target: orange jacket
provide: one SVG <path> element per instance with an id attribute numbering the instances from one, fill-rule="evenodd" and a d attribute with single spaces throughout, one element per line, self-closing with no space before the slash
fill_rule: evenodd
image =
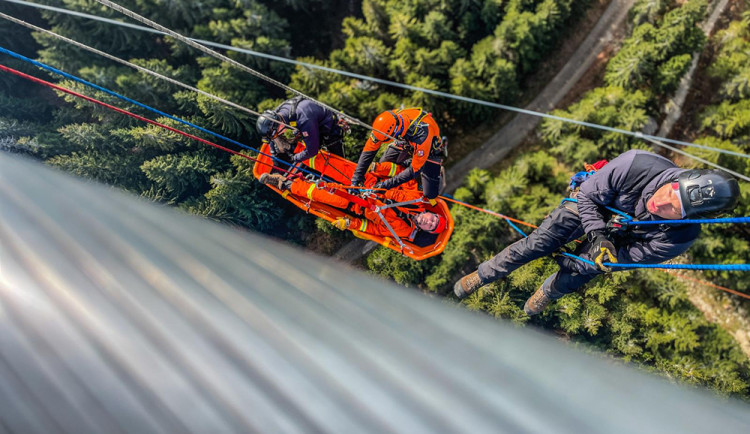
<path id="1" fill-rule="evenodd" d="M 391 141 L 376 142 L 372 135 L 368 139 L 360 156 L 354 173 L 351 177 L 351 184 L 355 185 L 365 182 L 365 172 L 375 158 L 379 148 L 385 143 L 390 144 L 380 161 L 400 162 L 411 157 L 411 165 L 397 175 L 383 182 L 383 188 L 394 188 L 414 179 L 421 173 L 423 191 L 426 197 L 434 198 L 439 194 L 442 157 L 442 144 L 439 128 L 430 114 L 418 108 L 412 108 L 394 111 L 404 119 L 404 132 L 398 136 L 406 142 L 404 148 L 396 145 Z"/>
<path id="2" fill-rule="evenodd" d="M 409 108 L 394 111 L 395 113 L 401 115 L 404 119 L 406 126 L 402 136 L 409 146 L 413 147 L 413 155 L 411 166 L 415 172 L 420 170 L 429 157 L 431 149 L 433 145 L 440 146 L 440 131 L 438 126 L 431 114 L 426 112 L 420 108 Z M 382 144 L 391 142 L 374 142 L 370 136 L 364 146 L 363 153 L 373 151 L 377 152 Z M 415 125 L 415 121 L 419 121 L 419 125 Z M 426 127 L 419 128 L 423 123 Z"/>

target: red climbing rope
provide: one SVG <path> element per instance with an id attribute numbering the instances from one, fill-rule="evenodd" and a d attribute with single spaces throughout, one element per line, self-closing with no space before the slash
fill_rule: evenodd
<path id="1" fill-rule="evenodd" d="M 117 112 L 165 129 L 227 152 L 240 156 L 251 161 L 257 162 L 268 165 L 268 163 L 266 163 L 237 151 L 230 149 L 185 132 L 161 123 L 149 119 L 119 108 L 71 90 L 32 76 L 0 64 L 0 70 L 13 74 L 31 81 L 77 97 L 98 105 L 108 108 Z"/>

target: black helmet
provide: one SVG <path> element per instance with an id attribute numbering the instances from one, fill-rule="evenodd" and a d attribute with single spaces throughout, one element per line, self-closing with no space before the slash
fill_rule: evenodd
<path id="1" fill-rule="evenodd" d="M 686 218 L 698 216 L 707 217 L 730 211 L 736 206 L 740 194 L 738 181 L 728 174 L 719 170 L 696 169 L 687 170 L 679 175 L 678 179 L 680 196 Z"/>
<path id="2" fill-rule="evenodd" d="M 283 121 L 280 115 L 274 111 L 270 110 L 266 110 L 258 119 L 256 123 L 256 128 L 262 139 L 269 141 L 273 139 L 280 124 L 277 122 L 283 122 Z"/>

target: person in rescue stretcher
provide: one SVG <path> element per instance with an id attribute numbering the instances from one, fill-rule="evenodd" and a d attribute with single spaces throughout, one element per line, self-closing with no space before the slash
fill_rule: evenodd
<path id="1" fill-rule="evenodd" d="M 265 173 L 258 179 L 261 183 L 275 187 L 282 191 L 289 191 L 294 195 L 300 197 L 306 197 L 311 200 L 345 210 L 352 214 L 350 217 L 339 217 L 331 223 L 338 229 L 358 231 L 373 235 L 388 237 L 395 233 L 401 239 L 412 240 L 420 230 L 432 234 L 438 234 L 445 230 L 447 223 L 445 217 L 435 213 L 423 210 L 415 213 L 411 213 L 394 208 L 385 208 L 380 211 L 393 230 L 392 234 L 376 212 L 353 203 L 324 189 L 317 188 L 316 184 L 302 178 L 288 179 L 281 174 L 271 174 Z M 417 190 L 394 189 L 384 192 L 384 198 L 395 203 L 404 202 L 422 198 L 422 193 Z"/>

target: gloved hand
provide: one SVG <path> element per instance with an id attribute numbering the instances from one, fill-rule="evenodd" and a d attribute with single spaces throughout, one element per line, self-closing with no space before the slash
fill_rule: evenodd
<path id="1" fill-rule="evenodd" d="M 376 182 L 378 183 L 374 184 L 372 188 L 375 189 L 382 189 L 383 187 L 383 182 Z"/>
<path id="2" fill-rule="evenodd" d="M 590 257 L 603 272 L 610 272 L 612 268 L 603 265 L 603 262 L 617 263 L 617 251 L 611 238 L 604 230 L 596 230 L 588 233 L 587 237 L 590 243 L 589 252 Z"/>
<path id="3" fill-rule="evenodd" d="M 342 231 L 348 229 L 350 222 L 351 221 L 347 218 L 343 217 L 338 217 L 332 222 L 331 223 L 334 227 Z"/>
<path id="4" fill-rule="evenodd" d="M 265 142 L 268 143 L 271 154 L 271 155 L 275 157 L 279 152 L 278 148 L 275 142 L 273 141 L 267 142 L 269 141 Z"/>
<path id="5" fill-rule="evenodd" d="M 351 128 L 348 122 L 343 118 L 339 118 L 338 121 L 338 125 L 342 132 L 342 135 L 346 135 L 350 132 Z"/>

